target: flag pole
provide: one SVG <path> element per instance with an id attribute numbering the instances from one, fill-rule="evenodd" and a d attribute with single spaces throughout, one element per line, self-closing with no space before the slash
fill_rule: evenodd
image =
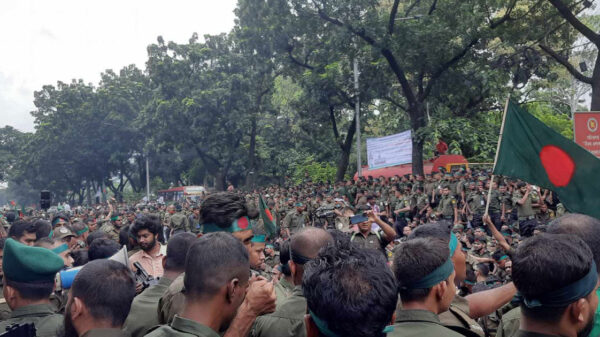
<path id="1" fill-rule="evenodd" d="M 493 185 L 494 179 L 495 177 L 493 173 L 494 170 L 497 162 L 499 152 L 502 139 L 507 111 L 510 99 L 510 92 L 507 98 L 503 114 L 499 137 L 493 165 L 492 174 L 489 188 L 487 196 L 487 200 L 486 204 L 485 215 L 489 215 L 489 207 Z"/>

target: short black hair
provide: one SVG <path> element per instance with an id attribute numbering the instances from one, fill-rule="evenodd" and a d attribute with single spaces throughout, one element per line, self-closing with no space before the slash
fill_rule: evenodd
<path id="1" fill-rule="evenodd" d="M 90 247 L 92 242 L 96 239 L 102 238 L 107 239 L 109 238 L 108 234 L 100 230 L 97 230 L 90 233 L 87 238 L 86 241 L 87 246 Z"/>
<path id="2" fill-rule="evenodd" d="M 77 220 L 72 223 L 70 227 L 72 231 L 76 236 L 81 236 L 76 233 L 83 230 L 88 226 L 82 221 L 78 220 Z"/>
<path id="3" fill-rule="evenodd" d="M 593 261 L 591 250 L 582 239 L 574 235 L 542 233 L 523 241 L 513 256 L 512 278 L 517 289 L 527 299 L 535 299 L 544 298 L 545 294 L 569 285 L 581 279 L 588 273 Z M 545 322 L 558 321 L 568 306 L 556 307 L 541 306 L 532 308 L 522 305 L 522 311 L 523 315 L 535 320 Z"/>
<path id="4" fill-rule="evenodd" d="M 165 270 L 184 271 L 185 265 L 186 257 L 190 247 L 193 243 L 197 241 L 196 235 L 186 232 L 182 232 L 184 233 L 179 233 L 171 237 L 167 245 L 167 253 L 165 261 Z"/>
<path id="5" fill-rule="evenodd" d="M 92 261 L 85 265 L 78 273 L 74 280 L 70 291 L 73 298 L 77 297 L 85 304 L 93 318 L 99 320 L 105 320 L 111 322 L 112 326 L 118 327 L 122 326 L 129 313 L 132 301 L 136 293 L 134 277 L 128 267 L 118 262 L 107 259 Z"/>
<path id="6" fill-rule="evenodd" d="M 133 235 L 136 236 L 138 232 L 145 229 L 154 235 L 156 235 L 160 232 L 161 228 L 161 224 L 160 220 L 157 215 L 149 214 L 145 214 L 140 217 L 136 218 L 130 230 Z"/>
<path id="7" fill-rule="evenodd" d="M 89 260 L 88 251 L 86 250 L 75 250 L 70 252 L 70 254 L 74 261 L 73 263 L 73 267 L 76 267 L 85 265 Z"/>
<path id="8" fill-rule="evenodd" d="M 8 236 L 14 238 L 18 240 L 19 239 L 23 236 L 25 232 L 31 233 L 35 233 L 36 232 L 35 227 L 31 222 L 24 220 L 18 220 L 11 225 L 9 229 Z"/>
<path id="9" fill-rule="evenodd" d="M 246 216 L 251 218 L 255 218 L 258 216 L 258 212 L 254 209 L 249 207 L 244 197 L 230 192 L 221 192 L 219 193 L 211 194 L 205 199 L 201 207 L 200 214 L 203 223 L 213 223 L 220 227 L 224 228 L 228 227 L 236 220 L 241 217 Z"/>
<path id="10" fill-rule="evenodd" d="M 600 220 L 586 215 L 573 213 L 571 214 L 567 214 L 554 220 L 548 224 L 546 232 L 552 234 L 572 234 L 582 239 L 588 246 L 591 250 L 599 273 L 600 271 Z"/>
<path id="11" fill-rule="evenodd" d="M 489 276 L 490 270 L 490 268 L 488 264 L 486 263 L 478 263 L 476 266 L 477 271 L 483 276 L 485 277 Z"/>
<path id="12" fill-rule="evenodd" d="M 94 240 L 93 240 L 88 250 L 88 256 L 90 261 L 108 258 L 118 252 L 120 248 L 119 244 L 112 240 L 105 238 L 99 238 Z"/>
<path id="13" fill-rule="evenodd" d="M 449 241 L 452 228 L 452 224 L 447 221 L 441 221 L 433 223 L 427 223 L 423 225 L 416 227 L 411 233 L 408 238 L 410 239 L 421 238 L 438 238 L 444 240 Z"/>
<path id="14" fill-rule="evenodd" d="M 52 225 L 47 220 L 41 219 L 35 219 L 37 220 L 33 221 L 33 225 L 35 229 L 36 236 L 36 240 L 38 240 L 45 237 L 49 237 L 52 230 Z"/>
<path id="15" fill-rule="evenodd" d="M 333 245 L 329 245 L 322 249 L 317 257 L 306 264 L 302 282 L 303 290 L 309 310 L 321 319 L 326 321 L 330 330 L 340 336 L 385 336 L 383 330 L 390 323 L 397 304 L 397 296 L 396 283 L 393 275 L 387 265 L 387 261 L 381 253 L 351 245 L 342 247 Z"/>
<path id="16" fill-rule="evenodd" d="M 438 238 L 416 238 L 405 242 L 399 245 L 396 249 L 393 260 L 393 268 L 394 274 L 398 283 L 398 290 L 401 300 L 407 302 L 422 300 L 427 297 L 432 288 L 418 289 L 409 289 L 408 286 L 418 281 L 431 273 L 446 262 L 449 258 L 450 250 L 449 252 L 448 242 Z"/>
<path id="17" fill-rule="evenodd" d="M 508 255 L 501 249 L 497 249 L 492 255 L 492 257 L 495 261 L 499 261 L 502 257 Z"/>
<path id="18" fill-rule="evenodd" d="M 248 252 L 241 242 L 230 234 L 223 232 L 215 232 L 200 237 L 190 248 L 186 257 L 184 284 L 186 298 L 199 298 L 203 296 L 213 297 L 221 287 L 234 278 L 238 278 L 242 283 L 248 281 L 250 274 L 250 266 Z"/>
<path id="19" fill-rule="evenodd" d="M 7 285 L 15 288 L 18 292 L 21 298 L 34 301 L 37 300 L 44 300 L 49 298 L 54 289 L 54 280 L 29 283 L 13 281 L 9 279 L 4 276 Z"/>

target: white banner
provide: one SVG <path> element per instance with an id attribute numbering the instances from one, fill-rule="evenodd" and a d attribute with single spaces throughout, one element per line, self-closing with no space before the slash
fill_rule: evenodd
<path id="1" fill-rule="evenodd" d="M 368 165 L 370 169 L 375 169 L 403 164 L 410 163 L 412 162 L 412 152 L 411 131 L 409 130 L 401 133 L 379 138 L 368 138 L 366 142 L 367 146 Z"/>

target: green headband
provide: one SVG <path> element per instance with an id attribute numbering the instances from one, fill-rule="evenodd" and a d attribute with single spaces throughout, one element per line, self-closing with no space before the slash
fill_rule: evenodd
<path id="1" fill-rule="evenodd" d="M 543 298 L 535 299 L 529 299 L 524 297 L 523 300 L 524 305 L 529 308 L 544 307 L 564 307 L 590 294 L 596 287 L 598 280 L 598 275 L 596 265 L 594 261 L 592 261 L 589 271 L 584 277 L 573 283 L 557 290 L 544 293 Z"/>
<path id="2" fill-rule="evenodd" d="M 454 267 L 451 258 L 448 258 L 445 263 L 437 268 L 432 272 L 421 279 L 411 284 L 401 287 L 404 289 L 427 289 L 432 287 L 447 279 L 451 275 L 454 270 Z"/>
<path id="3" fill-rule="evenodd" d="M 119 220 L 119 216 L 113 216 L 115 217 L 111 217 L 110 220 L 111 221 L 115 221 Z"/>
<path id="4" fill-rule="evenodd" d="M 55 248 L 51 249 L 51 251 L 57 254 L 59 254 L 65 252 L 67 249 L 68 251 L 68 245 L 65 243 Z"/>
<path id="5" fill-rule="evenodd" d="M 458 240 L 455 234 L 451 232 L 450 235 L 449 249 L 450 251 L 450 256 L 451 258 L 454 254 L 458 245 Z"/>
<path id="6" fill-rule="evenodd" d="M 504 255 L 497 260 L 499 262 L 508 258 L 508 256 L 506 255 Z"/>
<path id="7" fill-rule="evenodd" d="M 250 220 L 247 216 L 243 216 L 234 221 L 229 227 L 221 227 L 216 224 L 212 223 L 207 223 L 203 224 L 203 233 L 220 232 L 227 232 L 232 233 L 247 230 L 251 230 L 252 226 Z"/>
<path id="8" fill-rule="evenodd" d="M 252 239 L 251 238 L 251 242 L 260 243 L 265 243 L 266 241 L 266 235 L 262 234 L 264 235 L 254 235 Z"/>
<path id="9" fill-rule="evenodd" d="M 76 235 L 79 236 L 83 234 L 89 230 L 88 226 L 85 226 L 84 228 L 74 233 L 78 234 Z"/>

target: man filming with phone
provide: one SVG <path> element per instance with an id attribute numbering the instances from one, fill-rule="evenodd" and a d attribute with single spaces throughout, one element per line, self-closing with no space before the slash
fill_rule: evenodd
<path id="1" fill-rule="evenodd" d="M 356 224 L 358 228 L 358 232 L 353 233 L 351 237 L 351 242 L 353 242 L 364 248 L 369 248 L 378 250 L 385 254 L 385 248 L 389 243 L 391 241 L 395 239 L 396 233 L 394 229 L 371 210 L 368 210 L 363 213 L 349 218 L 352 225 Z M 374 223 L 378 225 L 380 229 L 372 229 L 372 224 Z"/>

